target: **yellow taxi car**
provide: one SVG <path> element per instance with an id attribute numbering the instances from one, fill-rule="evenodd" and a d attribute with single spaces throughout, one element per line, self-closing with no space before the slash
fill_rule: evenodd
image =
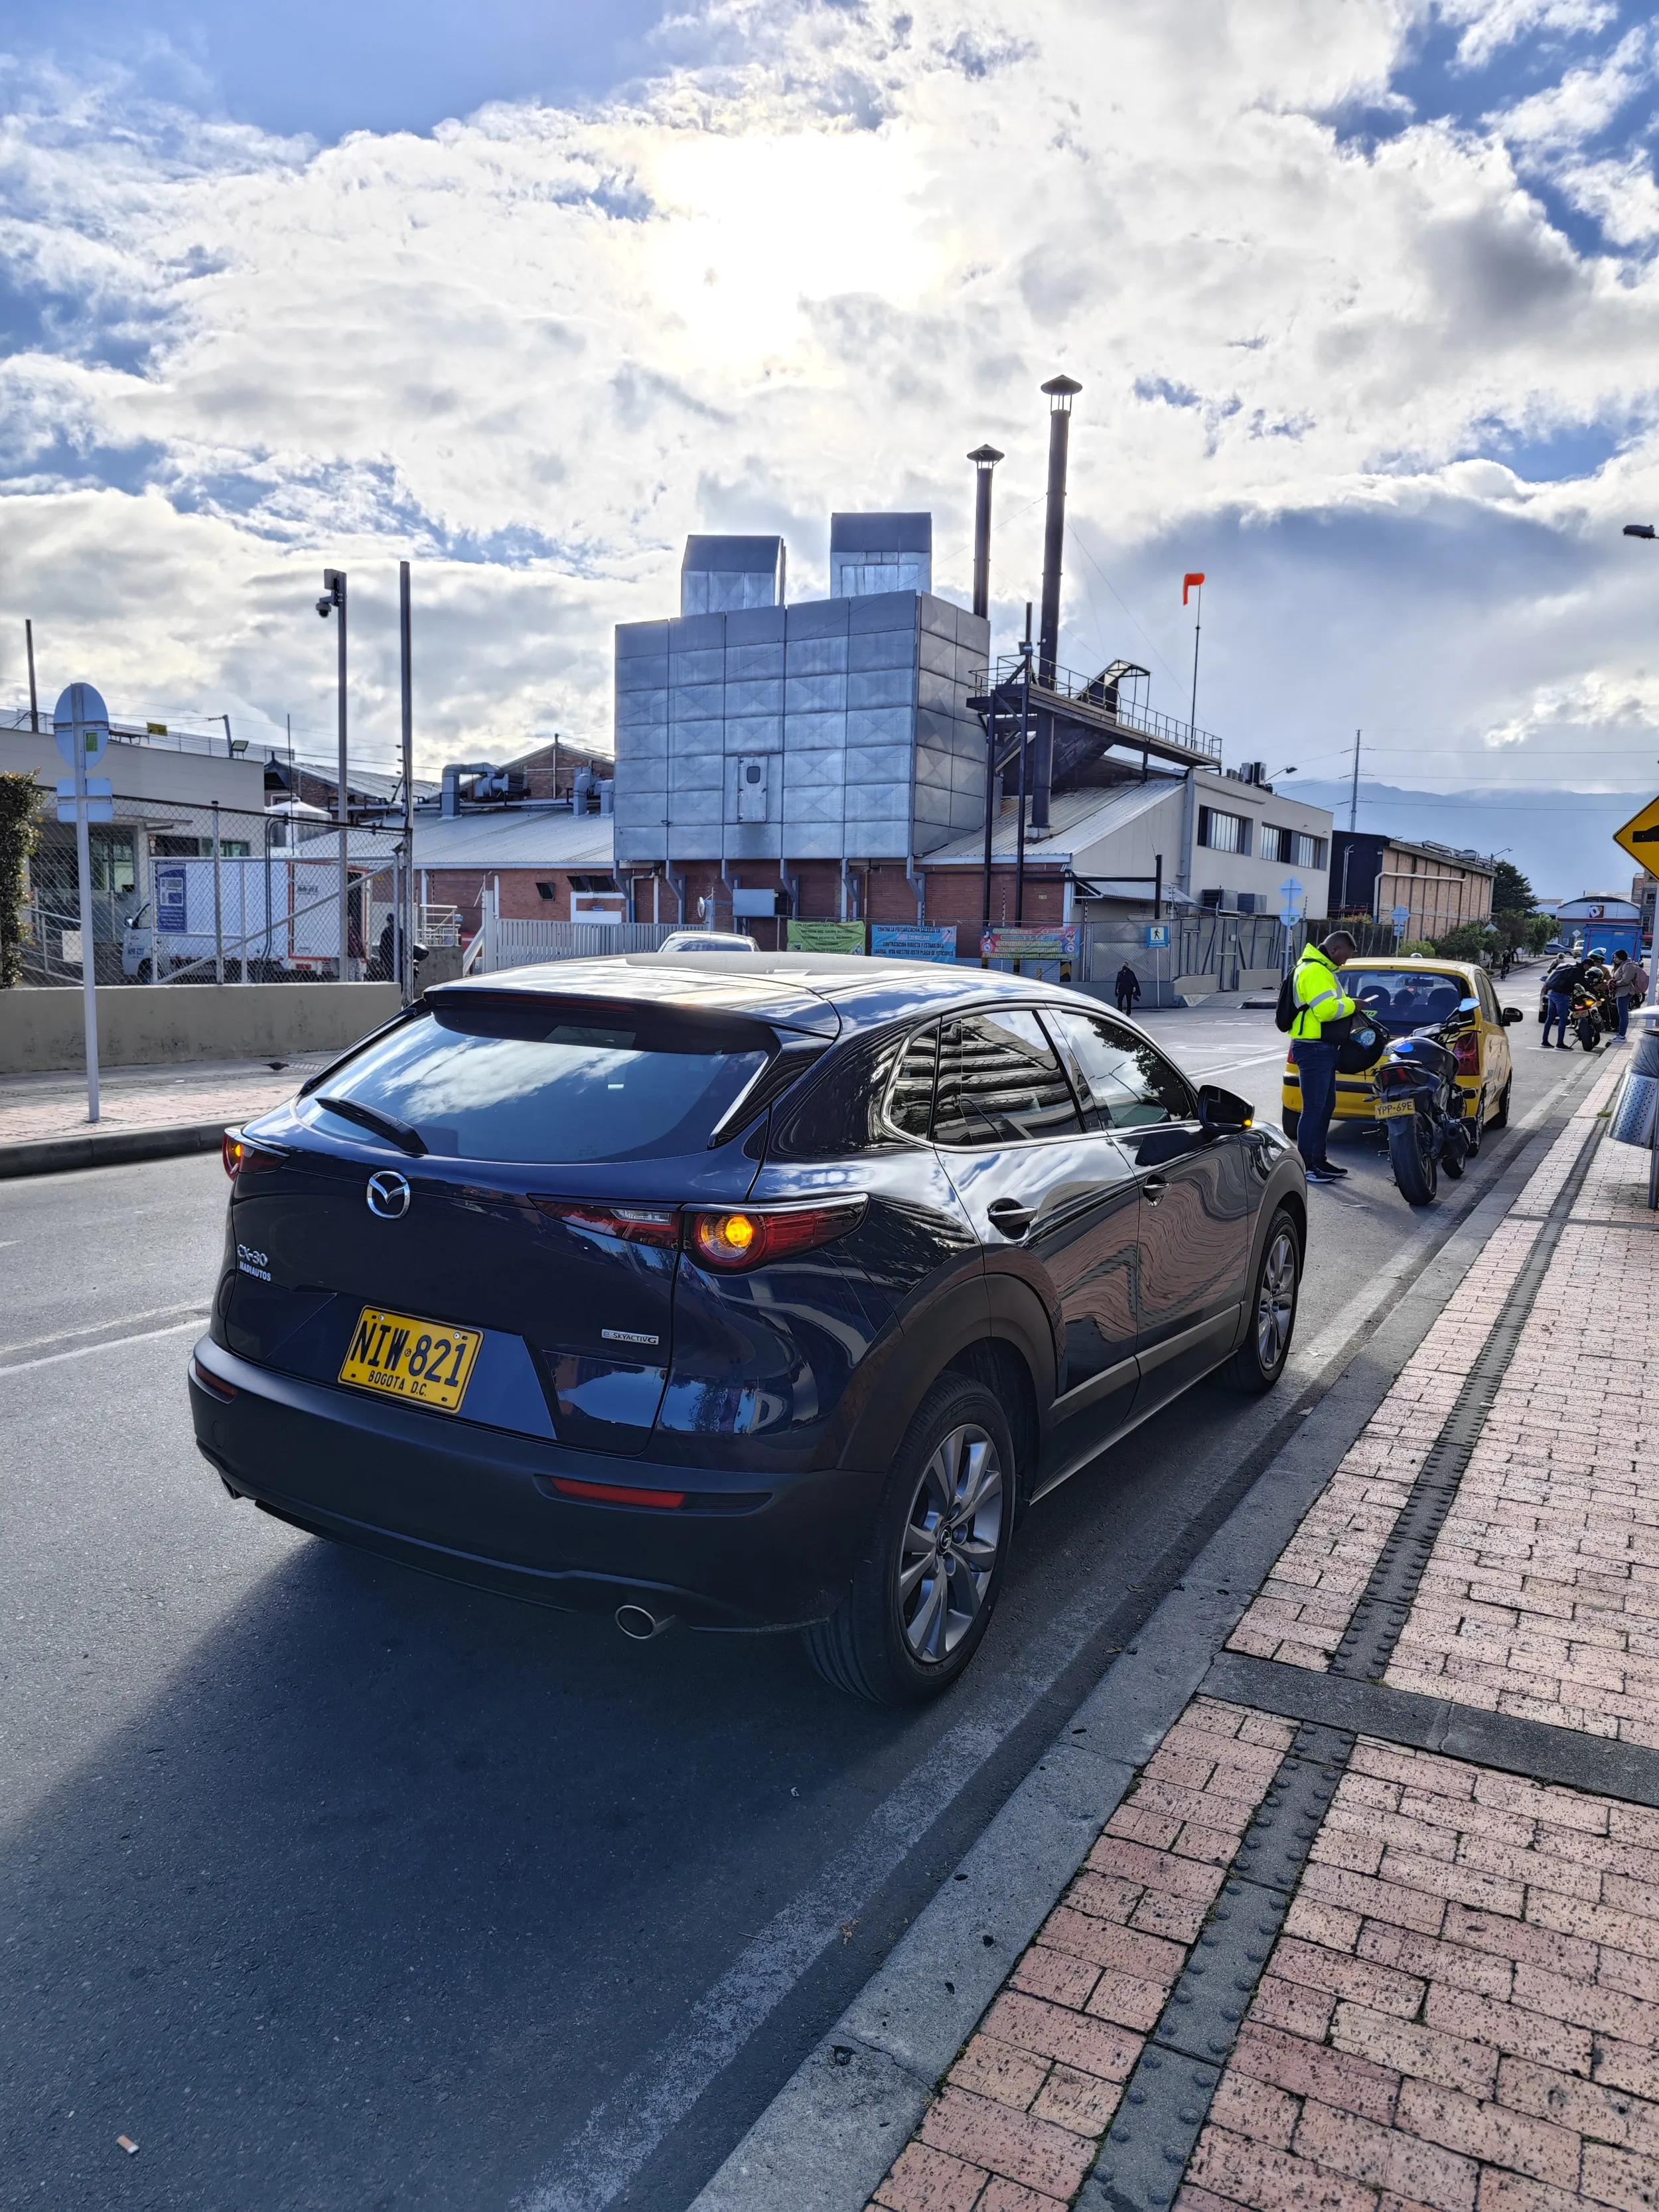
<path id="1" fill-rule="evenodd" d="M 1484 1129 L 1506 1126 L 1511 1104 L 1512 1056 L 1506 1028 L 1524 1019 L 1520 1009 L 1500 1006 L 1489 975 L 1478 964 L 1420 956 L 1358 956 L 1339 970 L 1342 989 L 1395 1037 L 1448 1017 L 1466 997 L 1477 1000 L 1475 1027 L 1456 1043 L 1459 1088 L 1480 1099 L 1476 1111 L 1465 1108 L 1476 1149 Z M 1338 1072 L 1335 1121 L 1373 1121 L 1376 1092 L 1369 1074 L 1346 1075 Z M 1287 1059 L 1283 1085 L 1281 1120 L 1286 1134 L 1296 1138 L 1302 1102 L 1298 1073 L 1293 1060 Z"/>

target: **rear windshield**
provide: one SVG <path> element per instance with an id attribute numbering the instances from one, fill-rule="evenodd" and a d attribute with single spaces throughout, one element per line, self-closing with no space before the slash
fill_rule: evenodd
<path id="1" fill-rule="evenodd" d="M 443 1006 L 383 1037 L 319 1085 L 303 1108 L 317 1125 L 362 1142 L 366 1130 L 321 1104 L 325 1096 L 379 1109 L 416 1131 L 429 1152 L 447 1158 L 574 1164 L 669 1157 L 701 1151 L 775 1048 L 772 1033 L 756 1024 L 642 1008 L 615 1009 L 570 1002 L 480 1000 Z"/>
<path id="2" fill-rule="evenodd" d="M 1358 966 L 1341 969 L 1339 975 L 1345 992 L 1378 1021 L 1390 1027 L 1416 1027 L 1443 1020 L 1457 1011 L 1467 992 L 1462 978 L 1431 972 L 1386 967 Z"/>

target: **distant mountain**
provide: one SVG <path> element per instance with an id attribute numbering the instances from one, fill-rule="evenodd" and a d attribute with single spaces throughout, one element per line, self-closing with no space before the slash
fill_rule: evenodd
<path id="1" fill-rule="evenodd" d="M 1613 841 L 1612 832 L 1638 810 L 1640 794 L 1512 789 L 1500 787 L 1432 793 L 1361 780 L 1357 827 L 1416 840 L 1430 840 L 1510 859 L 1522 871 L 1540 898 L 1569 899 L 1589 893 L 1627 895 L 1635 872 L 1626 853 Z M 1294 777 L 1279 778 L 1278 787 L 1332 811 L 1340 829 L 1348 824 L 1350 788 L 1346 783 Z"/>

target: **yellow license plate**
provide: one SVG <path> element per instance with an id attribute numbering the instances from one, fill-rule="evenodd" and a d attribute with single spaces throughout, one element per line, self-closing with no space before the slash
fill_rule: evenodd
<path id="1" fill-rule="evenodd" d="M 1380 1099 L 1376 1103 L 1375 1114 L 1376 1119 L 1397 1118 L 1415 1115 L 1416 1109 L 1415 1101 Z"/>
<path id="2" fill-rule="evenodd" d="M 459 1328 L 368 1306 L 361 1312 L 339 1381 L 450 1412 L 459 1408 L 483 1338 L 481 1331 Z"/>

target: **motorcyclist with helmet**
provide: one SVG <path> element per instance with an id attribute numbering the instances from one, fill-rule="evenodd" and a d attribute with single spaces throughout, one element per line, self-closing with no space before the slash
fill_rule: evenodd
<path id="1" fill-rule="evenodd" d="M 1584 965 L 1570 955 L 1564 956 L 1545 980 L 1547 1011 L 1542 1047 L 1552 1049 L 1551 1029 L 1558 1028 L 1559 1049 L 1568 1049 L 1567 1030 L 1573 1015 L 1574 994 L 1584 987 Z"/>

